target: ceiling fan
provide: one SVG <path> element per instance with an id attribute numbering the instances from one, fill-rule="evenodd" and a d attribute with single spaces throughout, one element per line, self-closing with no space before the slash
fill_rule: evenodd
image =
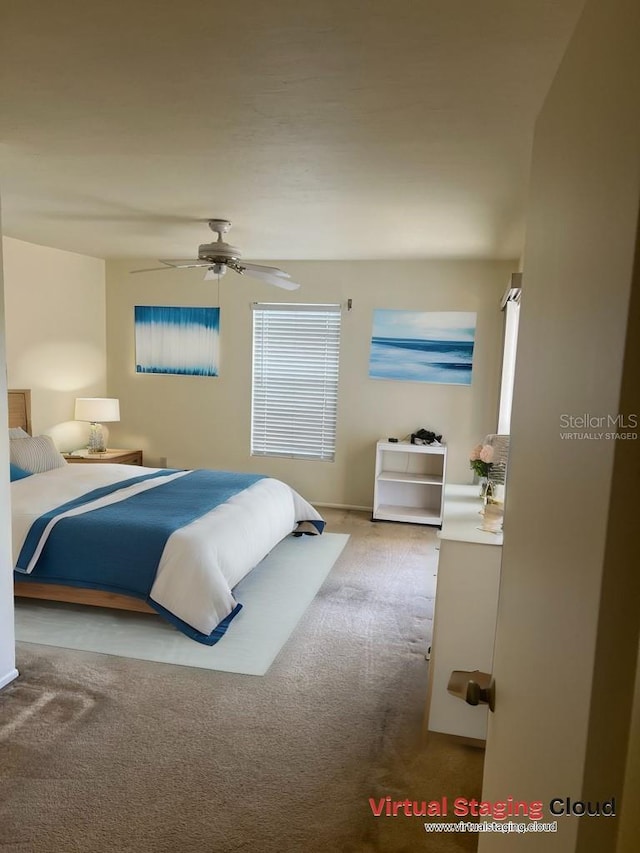
<path id="1" fill-rule="evenodd" d="M 165 269 L 206 268 L 205 280 L 212 280 L 225 274 L 228 268 L 239 274 L 246 274 L 251 277 L 262 280 L 281 288 L 288 290 L 295 290 L 299 288 L 299 284 L 290 280 L 289 274 L 275 267 L 252 264 L 241 260 L 241 252 L 235 247 L 225 242 L 223 238 L 228 232 L 231 226 L 231 221 L 219 219 L 212 219 L 207 221 L 211 230 L 218 235 L 217 240 L 207 244 L 201 244 L 198 248 L 198 256 L 194 259 L 158 259 L 165 266 L 158 268 L 135 270 L 130 271 L 136 273 Z"/>

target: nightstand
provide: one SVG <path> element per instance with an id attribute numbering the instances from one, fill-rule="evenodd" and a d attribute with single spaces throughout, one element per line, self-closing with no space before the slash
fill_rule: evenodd
<path id="1" fill-rule="evenodd" d="M 143 466 L 143 450 L 115 449 L 108 449 L 103 453 L 90 453 L 87 451 L 79 451 L 74 454 L 62 454 L 68 463 L 109 463 L 137 465 Z"/>

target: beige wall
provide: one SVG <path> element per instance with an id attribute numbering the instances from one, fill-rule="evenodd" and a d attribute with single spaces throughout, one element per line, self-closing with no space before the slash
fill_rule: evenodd
<path id="1" fill-rule="evenodd" d="M 219 378 L 135 374 L 133 307 L 137 305 L 217 305 L 217 282 L 202 282 L 202 271 L 164 271 L 129 276 L 129 269 L 154 266 L 148 259 L 137 262 L 107 262 L 108 373 L 110 393 L 120 398 L 122 422 L 112 430 L 113 441 L 123 446 L 142 447 L 150 465 L 165 457 L 170 467 L 214 467 L 262 471 L 287 481 L 313 501 L 371 507 L 375 442 L 379 437 L 404 436 L 422 426 L 443 433 L 450 446 L 450 479 L 471 482 L 467 453 L 488 432 L 495 430 L 501 353 L 502 318 L 498 303 L 517 262 L 431 261 L 415 262 L 268 262 L 285 268 L 303 287 L 292 295 L 251 279 L 230 273 L 220 283 L 221 325 L 221 368 Z M 353 299 L 353 311 L 344 313 L 341 352 L 337 451 L 335 463 L 249 457 L 250 428 L 252 301 L 344 302 Z M 431 311 L 472 311 L 478 314 L 473 379 L 470 387 L 372 380 L 367 377 L 373 308 Z"/>
<path id="2" fill-rule="evenodd" d="M 103 260 L 11 239 L 3 238 L 6 317 L 7 366 L 9 387 L 32 389 L 33 433 L 49 432 L 62 450 L 74 449 L 85 443 L 87 427 L 72 422 L 75 396 L 103 396 L 106 392 L 105 265 Z"/>
<path id="3" fill-rule="evenodd" d="M 496 713 L 490 716 L 483 797 L 490 800 L 512 796 L 547 804 L 553 796 L 596 800 L 616 796 L 621 807 L 637 648 L 639 548 L 631 526 L 637 522 L 640 443 L 562 439 L 561 415 L 638 413 L 638 364 L 624 364 L 639 199 L 640 107 L 640 8 L 635 0 L 590 0 L 555 80 L 536 127 L 529 206 L 507 504 L 494 672 L 497 686 Z M 558 834 L 518 836 L 518 851 L 614 851 L 616 820 L 560 818 Z M 515 849 L 512 835 L 483 835 L 478 848 L 483 852 Z M 629 391 L 621 402 L 623 376 L 630 379 Z M 627 454 L 627 464 L 614 466 L 614 455 Z M 628 332 L 637 339 L 640 333 L 636 319 Z"/>

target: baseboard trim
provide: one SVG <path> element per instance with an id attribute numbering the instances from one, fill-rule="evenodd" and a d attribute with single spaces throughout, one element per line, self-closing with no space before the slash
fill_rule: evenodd
<path id="1" fill-rule="evenodd" d="M 6 674 L 0 678 L 0 689 L 4 688 L 7 685 L 18 677 L 19 673 L 17 669 L 15 667 Z"/>
<path id="2" fill-rule="evenodd" d="M 313 505 L 317 507 L 323 507 L 327 508 L 348 510 L 361 511 L 372 513 L 374 507 L 370 506 L 363 506 L 334 503 L 322 502 L 313 502 Z"/>

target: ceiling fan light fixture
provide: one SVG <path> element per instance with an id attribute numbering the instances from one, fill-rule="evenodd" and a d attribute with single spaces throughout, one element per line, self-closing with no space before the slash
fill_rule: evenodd
<path id="1" fill-rule="evenodd" d="M 208 267 L 205 275 L 203 280 L 208 281 L 213 280 L 225 274 L 227 270 L 227 266 L 222 263 L 215 263 Z"/>

